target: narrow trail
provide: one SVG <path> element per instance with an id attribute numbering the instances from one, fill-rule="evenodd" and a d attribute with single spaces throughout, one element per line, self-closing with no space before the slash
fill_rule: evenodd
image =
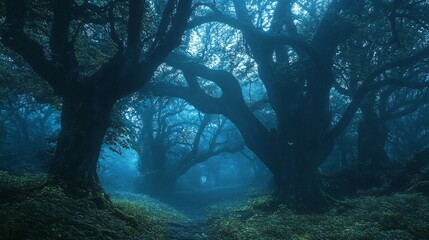
<path id="1" fill-rule="evenodd" d="M 248 188 L 244 187 L 224 187 L 222 188 L 201 189 L 197 190 L 181 191 L 176 192 L 176 198 L 170 204 L 174 207 L 182 211 L 189 219 L 189 221 L 181 223 L 173 222 L 167 224 L 167 228 L 169 232 L 167 235 L 168 240 L 213 240 L 217 239 L 214 233 L 210 228 L 208 221 L 208 217 L 203 209 L 213 204 L 229 200 L 233 200 L 244 196 Z"/>
<path id="2" fill-rule="evenodd" d="M 167 240 L 216 240 L 215 234 L 210 228 L 208 221 L 209 217 L 205 211 L 205 208 L 213 204 L 220 203 L 226 201 L 239 199 L 244 197 L 249 188 L 247 187 L 240 186 L 238 187 L 228 187 L 204 189 L 187 190 L 177 191 L 172 199 L 166 202 L 168 205 L 181 212 L 186 216 L 187 220 L 179 221 L 175 220 L 167 223 Z M 112 197 L 123 198 L 143 202 L 147 201 L 147 196 L 143 195 L 126 192 L 113 192 L 115 193 L 110 193 Z"/>
<path id="3" fill-rule="evenodd" d="M 168 233 L 167 234 L 167 239 L 170 240 L 207 240 L 216 239 L 213 233 L 209 227 L 207 221 L 191 220 L 191 221 L 184 223 L 172 222 L 167 224 Z"/>

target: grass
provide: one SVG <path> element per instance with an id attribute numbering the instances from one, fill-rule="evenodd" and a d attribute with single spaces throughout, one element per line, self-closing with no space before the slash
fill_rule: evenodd
<path id="1" fill-rule="evenodd" d="M 213 205 L 206 209 L 209 220 L 209 226 L 216 236 L 212 239 L 231 240 L 274 240 L 279 239 L 286 240 L 345 239 L 349 240 L 394 239 L 426 239 L 429 234 L 429 197 L 414 193 L 406 193 L 387 196 L 368 196 L 346 200 L 344 204 L 336 207 L 327 212 L 319 214 L 298 214 L 283 205 L 278 205 L 271 195 L 258 193 L 254 190 L 250 195 L 237 200 Z M 15 193 L 7 197 L 0 195 L 0 239 L 155 239 L 167 239 L 168 233 L 167 227 L 170 222 L 181 222 L 190 221 L 183 214 L 163 203 L 143 195 L 130 194 L 116 197 L 112 200 L 114 208 L 120 213 L 107 209 L 99 209 L 91 197 L 75 199 L 67 195 L 60 187 L 48 186 L 32 191 L 24 191 L 45 183 L 46 175 L 30 175 L 16 176 L 0 171 L 0 193 L 10 191 Z M 128 218 L 120 217 L 121 213 Z M 190 230 L 185 227 L 183 231 Z"/>
<path id="2" fill-rule="evenodd" d="M 149 199 L 145 202 L 139 202 L 122 199 L 113 199 L 114 207 L 131 219 L 136 219 L 136 225 L 120 217 L 109 209 L 98 209 L 95 203 L 88 198 L 75 199 L 68 196 L 60 187 L 47 186 L 37 190 L 7 198 L 0 197 L 0 239 L 148 239 L 152 240 L 165 239 L 166 230 L 164 226 L 167 220 L 180 218 L 180 214 L 173 212 L 164 205 L 158 205 Z M 36 175 L 13 176 L 5 172 L 0 172 L 0 190 L 22 190 L 42 184 L 46 176 Z"/>
<path id="3" fill-rule="evenodd" d="M 297 214 L 283 205 L 272 207 L 274 200 L 271 196 L 267 195 L 254 196 L 242 202 L 231 202 L 212 206 L 206 210 L 211 217 L 210 224 L 216 233 L 219 239 L 243 240 L 252 239 L 266 240 L 285 239 L 299 240 L 332 239 L 363 240 L 378 239 L 426 239 L 429 234 L 429 201 L 427 197 L 416 194 L 396 194 L 391 196 L 371 197 L 363 197 L 346 201 L 347 205 L 335 208 L 323 214 Z"/>
<path id="4" fill-rule="evenodd" d="M 20 176 L 12 175 L 5 171 L 0 171 L 0 191 L 17 190 L 26 188 L 30 188 L 41 185 L 45 182 L 47 177 L 46 174 L 24 174 Z"/>
<path id="5" fill-rule="evenodd" d="M 189 220 L 185 215 L 176 209 L 163 202 L 143 194 L 128 194 L 126 195 L 114 195 L 112 199 L 113 203 L 120 209 L 131 214 L 135 214 L 147 212 L 151 212 L 150 216 L 153 220 L 164 223 L 171 222 L 183 222 Z"/>

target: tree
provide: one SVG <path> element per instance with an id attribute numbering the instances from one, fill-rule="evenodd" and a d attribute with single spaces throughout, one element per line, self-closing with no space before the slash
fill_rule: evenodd
<path id="1" fill-rule="evenodd" d="M 389 130 L 386 122 L 397 119 L 412 113 L 429 102 L 429 96 L 427 91 L 407 91 L 406 89 L 402 89 L 402 91 L 397 91 L 393 88 L 387 88 L 376 95 L 368 96 L 363 103 L 361 107 L 363 118 L 359 124 L 358 133 L 358 157 L 357 161 L 361 168 L 362 169 L 366 168 L 372 171 L 387 169 L 390 163 L 386 149 L 385 149 L 388 138 Z"/>
<path id="2" fill-rule="evenodd" d="M 24 172 L 45 171 L 45 167 L 48 162 L 47 156 L 51 149 L 47 139 L 55 135 L 59 126 L 58 118 L 59 119 L 58 111 L 49 105 L 36 102 L 35 99 L 28 95 L 17 95 L 15 91 L 10 92 L 0 100 L 0 160 L 2 169 L 6 169 L 11 172 L 20 173 Z"/>
<path id="3" fill-rule="evenodd" d="M 429 132 L 427 127 L 429 123 L 429 119 L 426 117 L 428 113 L 429 107 L 428 103 L 426 105 L 417 109 L 414 113 L 404 116 L 397 120 L 388 122 L 388 127 L 391 129 L 395 129 L 394 133 L 390 135 L 389 140 L 388 138 L 387 148 L 392 155 L 392 161 L 397 162 L 402 162 L 400 161 L 406 159 L 412 154 L 410 153 L 415 153 L 424 149 L 428 147 L 428 136 Z"/>
<path id="4" fill-rule="evenodd" d="M 255 62 L 258 75 L 266 90 L 269 104 L 276 117 L 275 129 L 268 129 L 255 115 L 246 102 L 239 81 L 232 72 L 224 69 L 216 70 L 203 65 L 199 59 L 198 63 L 185 54 L 172 54 L 167 60 L 167 64 L 182 71 L 186 80 L 187 86 L 172 86 L 168 87 L 163 84 L 153 88 L 156 94 L 181 97 L 203 112 L 222 114 L 235 124 L 245 140 L 246 146 L 260 158 L 273 174 L 279 197 L 293 207 L 304 210 L 319 210 L 325 203 L 323 193 L 321 192 L 318 168 L 331 152 L 334 140 L 346 127 L 359 107 L 362 100 L 368 94 L 389 85 L 423 88 L 428 86 L 427 82 L 409 82 L 398 79 L 378 79 L 383 74 L 397 68 L 407 69 L 429 57 L 429 49 L 425 44 L 421 44 L 399 57 L 390 59 L 378 65 L 365 76 L 359 76 L 359 84 L 350 104 L 333 127 L 330 109 L 330 94 L 337 77 L 333 71 L 334 58 L 340 45 L 347 44 L 346 40 L 353 37 L 355 33 L 372 26 L 372 21 L 381 21 L 384 11 L 377 11 L 371 2 L 357 1 L 334 1 L 319 8 L 308 8 L 303 3 L 295 1 L 277 1 L 275 5 L 263 4 L 256 6 L 250 1 L 237 1 L 230 8 L 226 7 L 223 12 L 213 5 L 207 4 L 201 16 L 193 19 L 188 25 L 189 29 L 197 28 L 203 24 L 221 23 L 240 31 L 245 42 L 246 54 Z M 221 90 L 220 97 L 214 97 L 208 94 L 200 84 L 200 78 L 215 83 Z M 304 28 L 298 22 L 308 20 L 308 15 L 320 21 Z M 413 6 L 427 9 L 427 5 L 420 2 Z M 356 21 L 358 19 L 369 19 L 369 23 Z M 386 19 L 383 24 L 391 24 Z M 384 50 L 377 48 L 377 53 Z M 273 10 L 272 14 L 265 13 Z"/>
<path id="5" fill-rule="evenodd" d="M 387 126 L 387 122 L 412 113 L 428 102 L 427 89 L 423 88 L 419 90 L 408 89 L 403 86 L 391 86 L 369 94 L 363 99 L 360 108 L 358 134 L 358 154 L 356 164 L 360 171 L 383 171 L 391 164 L 385 146 L 389 135 L 395 134 Z M 340 47 L 336 57 L 335 71 L 340 77 L 335 83 L 335 90 L 349 98 L 353 97 L 361 83 L 359 76 L 368 75 L 370 71 L 383 63 L 391 60 L 393 54 L 400 55 L 407 53 L 412 46 L 421 45 L 422 37 L 414 33 L 420 28 L 413 23 L 400 19 L 402 25 L 410 29 L 406 31 L 401 30 L 401 34 L 393 33 L 394 37 L 385 34 L 392 26 L 378 22 L 374 23 L 375 28 L 370 28 L 363 32 L 359 32 L 345 44 Z M 426 80 L 426 60 L 407 69 L 393 69 L 378 76 L 374 81 L 389 79 L 399 79 L 409 82 L 420 82 Z M 392 42 L 396 47 L 385 50 L 385 42 Z M 402 8 L 410 10 L 406 3 Z M 367 57 L 369 61 L 361 61 Z"/>
<path id="6" fill-rule="evenodd" d="M 137 187 L 138 191 L 144 192 L 160 197 L 168 196 L 172 194 L 176 183 L 179 178 L 185 174 L 194 166 L 220 154 L 227 153 L 234 153 L 239 151 L 244 147 L 239 138 L 238 141 L 234 129 L 228 126 L 226 119 L 216 116 L 201 114 L 182 100 L 167 98 L 146 99 L 144 104 L 138 102 L 129 108 L 131 112 L 127 114 L 129 125 L 133 126 L 134 130 L 131 137 L 133 148 L 137 151 L 139 158 L 139 170 L 141 173 L 141 179 Z"/>
<path id="7" fill-rule="evenodd" d="M 139 89 L 149 81 L 157 68 L 174 48 L 180 44 L 181 38 L 191 12 L 191 1 L 181 0 L 171 0 L 166 2 L 163 12 L 157 15 L 148 1 L 141 0 L 117 1 L 79 2 L 72 0 L 35 1 L 15 0 L 5 0 L 6 18 L 1 31 L 1 43 L 21 56 L 41 78 L 48 83 L 56 95 L 62 98 L 61 127 L 54 159 L 50 172 L 52 182 L 62 182 L 72 190 L 83 188 L 94 191 L 100 191 L 96 168 L 101 146 L 109 124 L 109 114 L 116 101 Z M 112 54 L 99 55 L 105 62 L 94 71 L 88 71 L 81 64 L 79 43 L 98 42 L 97 35 L 103 35 L 105 41 L 116 48 Z M 149 19 L 153 15 L 158 26 L 156 31 L 151 30 Z M 33 9 L 35 5 L 43 11 L 38 13 Z M 125 14 L 126 19 L 120 18 L 121 14 Z M 154 35 L 146 40 L 142 37 Z M 38 32 L 42 28 L 42 33 Z M 78 41 L 83 39 L 88 41 Z"/>

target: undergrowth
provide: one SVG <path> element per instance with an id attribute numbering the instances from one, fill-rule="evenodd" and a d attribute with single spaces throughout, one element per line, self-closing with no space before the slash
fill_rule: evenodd
<path id="1" fill-rule="evenodd" d="M 5 198 L 0 195 L 0 239 L 155 239 L 165 239 L 166 230 L 164 224 L 167 219 L 177 218 L 178 214 L 169 216 L 170 210 L 159 206 L 153 210 L 155 203 L 136 202 L 117 198 L 112 201 L 115 208 L 136 221 L 137 225 L 128 222 L 108 209 L 98 209 L 95 203 L 87 198 L 74 199 L 68 196 L 60 187 L 47 186 L 40 189 L 11 197 Z M 0 172 L 0 189 L 24 190 L 45 182 L 46 175 L 32 175 L 16 176 L 10 175 L 5 172 Z"/>
<path id="2" fill-rule="evenodd" d="M 269 195 L 254 196 L 246 201 L 225 203 L 212 206 L 206 210 L 210 216 L 210 224 L 217 234 L 219 239 L 244 240 L 253 239 L 264 240 L 287 239 L 298 240 L 329 239 L 366 240 L 375 239 L 379 240 L 384 239 L 426 239 L 429 234 L 429 201 L 427 197 L 416 194 L 397 194 L 392 196 L 372 197 L 363 197 L 346 201 L 346 205 L 337 207 L 323 214 L 297 214 L 283 205 L 273 207 L 275 200 Z"/>
<path id="3" fill-rule="evenodd" d="M 217 236 L 213 239 L 228 240 L 286 240 L 345 239 L 349 240 L 426 239 L 429 234 L 429 200 L 426 196 L 414 193 L 398 194 L 387 196 L 367 196 L 348 200 L 327 212 L 318 214 L 297 214 L 285 206 L 279 204 L 270 194 L 258 194 L 254 192 L 249 196 L 230 202 L 213 205 L 206 209 L 210 227 Z M 24 191 L 44 184 L 46 175 L 32 175 L 14 176 L 0 171 L 0 191 L 18 190 L 16 195 L 5 197 L 0 195 L 0 239 L 155 239 L 168 239 L 166 226 L 171 222 L 183 222 L 188 220 L 183 214 L 163 203 L 146 196 L 134 194 L 116 195 L 112 200 L 114 208 L 136 222 L 131 223 L 110 209 L 99 209 L 94 201 L 88 198 L 75 199 L 68 196 L 60 187 L 48 186 L 32 191 Z"/>

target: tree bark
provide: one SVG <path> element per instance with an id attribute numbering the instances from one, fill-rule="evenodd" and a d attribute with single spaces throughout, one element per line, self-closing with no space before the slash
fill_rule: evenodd
<path id="1" fill-rule="evenodd" d="M 275 178 L 277 189 L 277 194 L 281 201 L 287 203 L 289 207 L 302 212 L 313 212 L 322 210 L 328 204 L 322 195 L 318 169 L 314 167 L 306 167 L 303 163 L 306 159 L 307 155 L 293 159 L 288 159 L 289 165 L 282 167 L 282 168 Z"/>
<path id="2" fill-rule="evenodd" d="M 64 98 L 61 119 L 61 129 L 57 144 L 55 155 L 50 171 L 51 179 L 64 183 L 67 188 L 74 189 L 84 189 L 97 191 L 101 191 L 101 187 L 98 180 L 97 171 L 97 164 L 101 148 L 105 134 L 109 125 L 110 112 L 113 104 L 112 102 L 105 101 L 97 94 L 89 94 L 82 98 Z"/>
<path id="3" fill-rule="evenodd" d="M 278 155 L 278 170 L 273 172 L 277 187 L 279 197 L 290 206 L 299 211 L 320 211 L 328 204 L 322 193 L 320 178 L 319 167 L 326 159 L 332 150 L 333 142 L 327 142 L 324 137 L 329 128 L 330 115 L 326 111 L 325 113 L 314 111 L 304 111 L 305 113 L 295 113 L 301 120 L 296 122 L 294 121 L 286 121 L 291 124 L 286 133 L 277 135 L 278 139 L 276 143 Z M 294 130 L 290 127 L 295 126 Z"/>

